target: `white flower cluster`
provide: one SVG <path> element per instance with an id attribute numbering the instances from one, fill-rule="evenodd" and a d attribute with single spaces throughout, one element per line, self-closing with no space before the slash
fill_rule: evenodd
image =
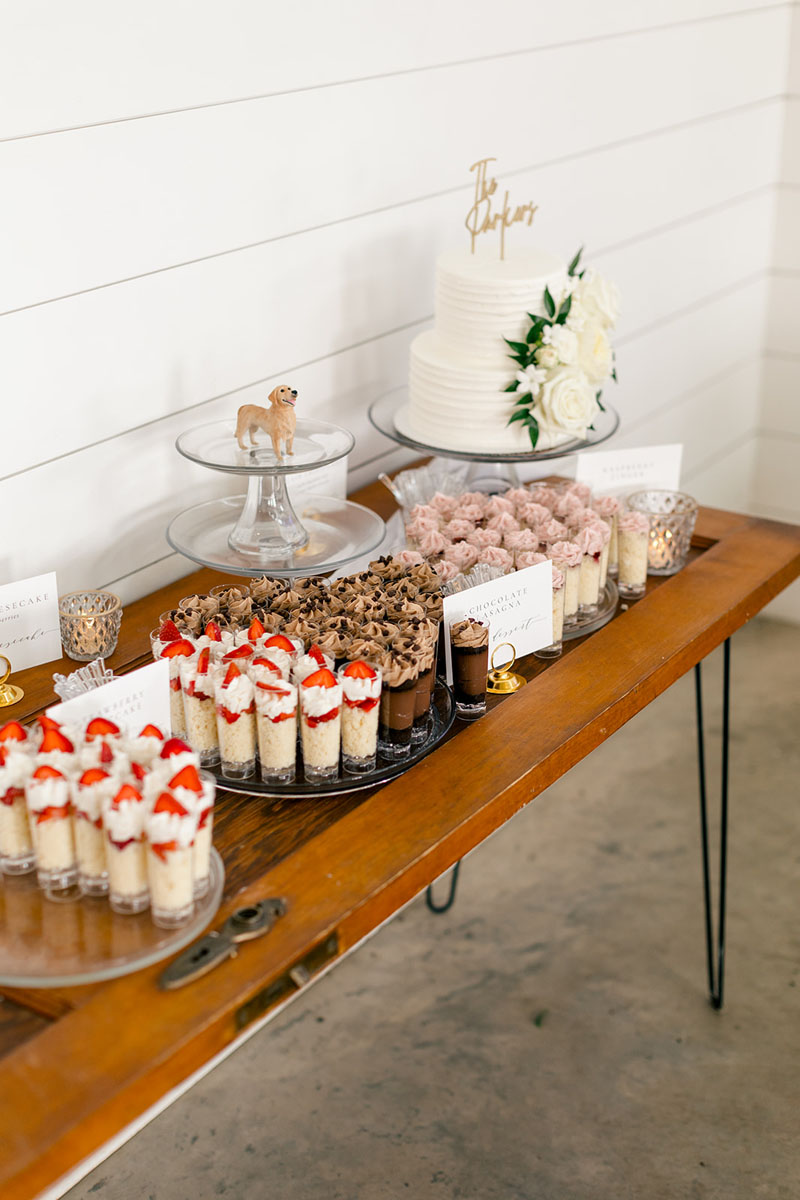
<path id="1" fill-rule="evenodd" d="M 551 433 L 568 432 L 583 438 L 599 411 L 597 395 L 614 371 L 614 357 L 610 336 L 619 315 L 619 294 L 616 286 L 593 270 L 587 269 L 579 275 L 571 275 L 553 315 L 549 316 L 532 348 L 532 362 L 519 369 L 515 377 L 517 398 L 529 394 L 533 401 L 529 411 L 541 430 Z M 567 315 L 558 319 L 568 305 Z"/>

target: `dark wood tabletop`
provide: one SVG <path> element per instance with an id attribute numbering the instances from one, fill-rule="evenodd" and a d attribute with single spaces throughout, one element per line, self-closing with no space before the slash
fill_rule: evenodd
<path id="1" fill-rule="evenodd" d="M 563 657 L 546 663 L 529 657 L 519 667 L 530 683 L 513 695 L 491 699 L 487 716 L 469 725 L 457 723 L 447 741 L 401 777 L 380 788 L 328 798 L 293 800 L 218 794 L 214 840 L 225 862 L 226 882 L 217 925 L 236 908 L 267 896 L 284 896 L 289 909 L 266 937 L 242 946 L 237 957 L 181 990 L 166 993 L 156 986 L 164 963 L 109 982 L 68 988 L 0 990 L 0 1188 L 4 1200 L 29 1199 L 53 1183 L 247 1031 L 383 922 L 748 621 L 800 573 L 800 527 L 701 507 L 688 566 L 674 577 L 648 580 L 647 594 L 595 634 L 566 643 Z M 179 598 L 218 583 L 222 577 L 203 569 L 126 607 L 118 648 L 108 663 L 118 674 L 150 660 L 148 633 Z M 14 675 L 26 698 L 8 714 L 25 721 L 53 702 L 52 675 L 75 667 L 65 660 Z M 386 488 L 374 483 L 352 497 L 388 516 L 395 506 Z"/>

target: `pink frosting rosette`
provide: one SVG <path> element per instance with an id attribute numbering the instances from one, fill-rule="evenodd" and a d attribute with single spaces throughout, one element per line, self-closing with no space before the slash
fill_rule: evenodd
<path id="1" fill-rule="evenodd" d="M 464 504 L 474 504 L 480 506 L 484 512 L 490 498 L 483 492 L 476 491 L 474 492 L 463 492 L 459 498 L 459 503 Z"/>
<path id="2" fill-rule="evenodd" d="M 565 582 L 565 577 L 561 570 L 552 563 L 552 586 L 554 591 L 557 591 L 563 587 Z"/>
<path id="3" fill-rule="evenodd" d="M 532 498 L 530 490 L 526 487 L 522 486 L 521 487 L 510 489 L 504 494 L 506 499 L 511 501 L 515 510 L 520 506 L 529 502 Z"/>
<path id="4" fill-rule="evenodd" d="M 553 560 L 562 564 L 566 567 L 579 567 L 583 556 L 583 551 L 575 542 L 565 540 L 552 543 L 549 548 L 548 556 Z"/>
<path id="5" fill-rule="evenodd" d="M 578 529 L 584 528 L 591 524 L 595 523 L 600 519 L 599 515 L 594 509 L 588 508 L 584 508 L 578 511 L 570 523 L 572 527 Z"/>
<path id="6" fill-rule="evenodd" d="M 487 517 L 493 517 L 503 513 L 508 513 L 513 515 L 515 507 L 514 502 L 505 495 L 494 494 L 490 497 L 485 509 Z"/>
<path id="7" fill-rule="evenodd" d="M 491 529 L 495 529 L 503 534 L 520 529 L 520 523 L 510 513 L 504 512 L 493 516 L 487 521 L 487 527 Z"/>
<path id="8" fill-rule="evenodd" d="M 460 573 L 458 566 L 454 563 L 446 559 L 442 559 L 435 564 L 436 572 L 442 582 L 447 582 L 451 580 Z"/>
<path id="9" fill-rule="evenodd" d="M 521 569 L 532 566 L 537 565 L 542 562 L 548 561 L 547 556 L 541 553 L 530 551 L 517 553 L 516 562 L 518 569 Z"/>
<path id="10" fill-rule="evenodd" d="M 590 525 L 578 533 L 574 540 L 581 550 L 584 555 L 599 558 L 604 545 L 604 539 L 598 528 Z"/>
<path id="11" fill-rule="evenodd" d="M 559 518 L 567 521 L 573 523 L 572 517 L 583 510 L 585 506 L 577 495 L 565 492 L 557 497 L 553 510 L 554 515 Z"/>
<path id="12" fill-rule="evenodd" d="M 572 495 L 577 497 L 584 506 L 589 506 L 591 501 L 591 489 L 588 484 L 577 482 L 572 482 L 565 490 L 565 495 Z"/>
<path id="13" fill-rule="evenodd" d="M 473 522 L 465 519 L 457 518 L 452 518 L 444 527 L 443 531 L 451 541 L 465 540 L 475 527 Z"/>
<path id="14" fill-rule="evenodd" d="M 471 545 L 482 549 L 488 546 L 501 546 L 503 539 L 503 535 L 499 530 L 487 528 L 479 528 L 472 531 L 466 540 Z"/>
<path id="15" fill-rule="evenodd" d="M 403 549 L 393 556 L 394 558 L 405 566 L 415 566 L 423 563 L 423 558 L 421 554 L 416 551 L 408 549 Z"/>
<path id="16" fill-rule="evenodd" d="M 477 562 L 481 551 L 476 547 L 471 545 L 465 541 L 461 541 L 451 545 L 446 552 L 446 558 L 457 565 L 461 571 L 466 571 Z"/>
<path id="17" fill-rule="evenodd" d="M 619 518 L 618 528 L 620 532 L 631 533 L 642 533 L 649 532 L 650 525 L 648 517 L 643 513 L 634 510 L 630 510 L 622 513 Z"/>
<path id="18" fill-rule="evenodd" d="M 482 520 L 484 516 L 484 511 L 482 507 L 474 503 L 460 503 L 454 512 L 453 517 L 454 520 L 466 520 L 475 525 Z"/>
<path id="19" fill-rule="evenodd" d="M 593 508 L 602 518 L 607 519 L 620 512 L 621 506 L 620 502 L 617 497 L 609 496 L 596 497 L 593 502 Z"/>
<path id="20" fill-rule="evenodd" d="M 450 519 L 459 502 L 458 497 L 448 495 L 438 492 L 430 499 L 429 506 L 439 513 L 446 520 Z"/>
<path id="21" fill-rule="evenodd" d="M 547 543 L 556 541 L 566 539 L 568 532 L 566 525 L 552 517 L 551 519 L 536 528 L 536 532 L 542 542 Z"/>
<path id="22" fill-rule="evenodd" d="M 409 523 L 406 527 L 406 532 L 407 538 L 418 544 L 428 533 L 434 532 L 438 532 L 438 522 L 432 526 L 426 521 L 421 522 L 416 520 Z"/>
<path id="23" fill-rule="evenodd" d="M 595 519 L 584 528 L 596 530 L 603 541 L 604 546 L 610 542 L 611 534 L 611 529 L 609 525 L 595 514 Z"/>
<path id="24" fill-rule="evenodd" d="M 509 569 L 513 567 L 514 563 L 513 556 L 511 552 L 500 547 L 490 546 L 479 552 L 480 554 L 478 561 L 487 565 Z"/>
<path id="25" fill-rule="evenodd" d="M 427 558 L 445 553 L 449 546 L 448 540 L 439 530 L 432 530 L 424 533 L 418 541 L 418 548 L 420 553 Z"/>
<path id="26" fill-rule="evenodd" d="M 525 505 L 519 507 L 517 511 L 517 517 L 531 527 L 535 527 L 550 520 L 552 516 L 551 510 L 545 506 L 537 503 L 529 499 Z"/>
<path id="27" fill-rule="evenodd" d="M 410 511 L 409 516 L 412 521 L 420 521 L 427 522 L 429 527 L 438 527 L 440 515 L 436 508 L 431 505 L 421 504 L 417 504 L 412 507 Z"/>
<path id="28" fill-rule="evenodd" d="M 510 531 L 504 535 L 503 541 L 506 548 L 514 552 L 529 551 L 534 551 L 538 550 L 540 540 L 538 535 L 533 529 L 520 529 L 522 530 Z"/>
<path id="29" fill-rule="evenodd" d="M 530 489 L 530 499 L 534 502 L 542 505 L 552 511 L 558 498 L 558 494 L 552 487 L 542 484 L 534 488 Z"/>

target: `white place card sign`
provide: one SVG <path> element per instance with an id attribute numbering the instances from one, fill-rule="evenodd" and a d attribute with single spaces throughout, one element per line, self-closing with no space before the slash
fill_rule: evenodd
<path id="1" fill-rule="evenodd" d="M 664 444 L 645 447 L 583 453 L 577 456 L 576 481 L 588 484 L 595 493 L 623 496 L 644 488 L 678 490 L 680 486 L 681 465 L 683 448 L 682 444 Z"/>
<path id="2" fill-rule="evenodd" d="M 49 573 L 0 586 L 0 654 L 8 658 L 14 672 L 62 658 L 62 649 L 59 624 L 57 582 L 55 573 Z"/>
<path id="3" fill-rule="evenodd" d="M 146 724 L 154 724 L 167 735 L 170 728 L 169 661 L 162 660 L 115 678 L 106 684 L 65 702 L 49 707 L 47 714 L 60 722 L 79 724 L 99 715 L 113 721 L 124 731 L 136 736 Z"/>
<path id="4" fill-rule="evenodd" d="M 453 624 L 468 617 L 490 625 L 489 662 L 495 648 L 506 641 L 512 644 L 519 659 L 553 642 L 552 606 L 552 568 L 548 561 L 521 570 L 444 598 L 443 622 L 445 627 L 446 675 L 448 683 L 452 684 L 452 662 L 449 631 Z M 510 651 L 504 651 L 498 658 L 498 665 L 511 659 Z"/>

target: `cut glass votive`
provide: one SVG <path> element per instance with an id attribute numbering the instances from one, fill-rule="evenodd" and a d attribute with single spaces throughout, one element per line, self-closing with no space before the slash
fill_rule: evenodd
<path id="1" fill-rule="evenodd" d="M 686 564 L 697 515 L 698 502 L 686 493 L 661 489 L 649 489 L 634 493 L 627 498 L 628 507 L 647 516 L 650 524 L 648 546 L 648 575 L 668 576 L 676 573 Z"/>
<path id="2" fill-rule="evenodd" d="M 61 637 L 64 653 L 73 660 L 86 662 L 110 656 L 116 648 L 123 611 L 120 598 L 113 593 L 106 591 L 77 591 L 59 597 L 59 616 Z"/>

